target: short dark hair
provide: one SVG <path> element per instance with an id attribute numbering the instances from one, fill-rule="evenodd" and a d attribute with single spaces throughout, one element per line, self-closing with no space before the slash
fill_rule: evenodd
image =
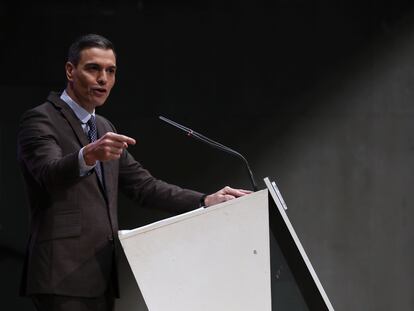
<path id="1" fill-rule="evenodd" d="M 79 37 L 73 42 L 68 51 L 68 61 L 72 63 L 76 67 L 80 59 L 80 54 L 84 49 L 91 48 L 95 47 L 107 50 L 111 50 L 115 53 L 114 45 L 111 41 L 104 37 L 100 35 L 96 34 L 88 34 Z"/>

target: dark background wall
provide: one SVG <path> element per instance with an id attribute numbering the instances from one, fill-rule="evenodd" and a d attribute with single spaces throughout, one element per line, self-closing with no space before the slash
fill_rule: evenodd
<path id="1" fill-rule="evenodd" d="M 268 3 L 260 1 L 207 1 L 194 3 L 182 1 L 95 1 L 23 3 L 0 3 L 0 98 L 2 111 L 0 115 L 0 247 L 1 303 L 7 306 L 4 310 L 32 310 L 30 303 L 17 295 L 28 222 L 28 213 L 22 181 L 15 159 L 17 122 L 23 111 L 42 102 L 50 90 L 61 90 L 65 85 L 64 66 L 68 45 L 77 35 L 93 32 L 109 37 L 117 47 L 119 69 L 116 86 L 108 102 L 99 112 L 112 120 L 120 132 L 135 137 L 139 143 L 130 150 L 155 176 L 180 185 L 211 193 L 227 184 L 237 187 L 251 187 L 243 166 L 238 160 L 192 140 L 157 120 L 158 114 L 169 117 L 242 152 L 248 158 L 262 189 L 262 178 L 268 176 L 276 180 L 289 207 L 289 216 L 335 309 L 340 310 L 414 310 L 413 228 L 414 176 L 414 106 L 414 30 L 412 6 L 409 1 L 363 1 L 279 0 Z M 120 197 L 120 221 L 122 229 L 133 228 L 169 215 L 137 208 Z M 123 270 L 123 297 L 118 303 L 117 310 L 130 310 L 136 303 L 136 287 L 124 261 Z"/>

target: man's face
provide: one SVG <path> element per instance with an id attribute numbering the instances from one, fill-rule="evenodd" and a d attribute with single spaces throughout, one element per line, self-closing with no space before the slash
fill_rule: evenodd
<path id="1" fill-rule="evenodd" d="M 116 58 L 112 49 L 89 48 L 82 51 L 80 55 L 80 59 L 76 67 L 70 62 L 66 62 L 66 73 L 68 81 L 68 86 L 67 90 L 69 95 L 80 105 L 88 111 L 91 112 L 97 107 L 103 105 L 108 97 L 115 82 L 116 64 Z"/>

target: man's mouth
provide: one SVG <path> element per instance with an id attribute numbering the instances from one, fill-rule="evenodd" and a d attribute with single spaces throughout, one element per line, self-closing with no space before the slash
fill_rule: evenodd
<path id="1" fill-rule="evenodd" d="M 107 90 L 103 88 L 93 88 L 92 90 L 95 95 L 101 96 L 106 94 L 107 92 Z"/>

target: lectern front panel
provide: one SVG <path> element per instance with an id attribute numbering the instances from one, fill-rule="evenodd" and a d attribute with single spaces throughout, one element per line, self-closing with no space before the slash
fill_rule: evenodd
<path id="1" fill-rule="evenodd" d="M 271 311 L 270 266 L 268 200 L 268 192 L 264 190 L 247 196 L 204 209 L 201 209 L 127 232 L 120 232 L 120 239 L 133 272 L 149 310 L 162 311 L 222 311 L 250 311 L 254 310 Z"/>

